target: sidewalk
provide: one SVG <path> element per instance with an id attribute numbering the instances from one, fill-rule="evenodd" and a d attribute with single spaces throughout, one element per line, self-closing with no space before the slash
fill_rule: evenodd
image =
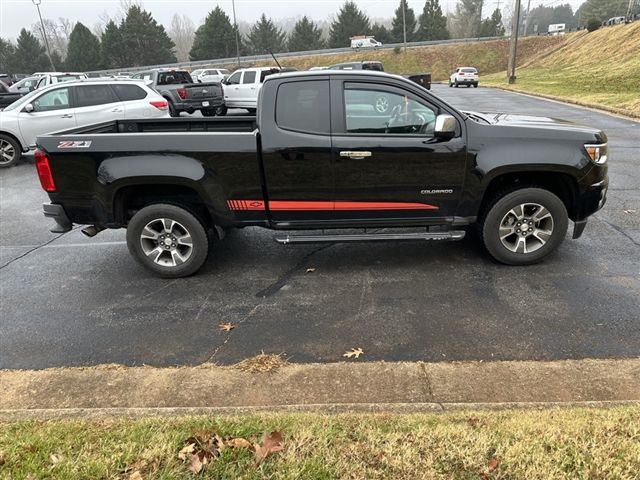
<path id="1" fill-rule="evenodd" d="M 32 418 L 53 418 L 63 416 L 92 416 L 174 414 L 217 411 L 230 413 L 266 409 L 345 411 L 355 410 L 427 411 L 466 408 L 500 408 L 574 404 L 591 405 L 634 402 L 640 400 L 640 359 L 589 360 L 502 362 L 424 363 L 349 362 L 326 364 L 288 364 L 272 373 L 246 373 L 235 368 L 206 365 L 194 367 L 166 368 L 106 366 L 35 371 L 0 371 L 0 419 Z"/>

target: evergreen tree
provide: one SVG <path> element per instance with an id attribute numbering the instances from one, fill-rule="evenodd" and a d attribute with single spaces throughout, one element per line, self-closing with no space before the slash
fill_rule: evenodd
<path id="1" fill-rule="evenodd" d="M 101 54 L 100 47 L 100 43 L 97 37 L 85 26 L 78 21 L 70 35 L 65 66 L 67 70 L 78 71 L 89 71 L 101 68 L 100 61 Z"/>
<path id="2" fill-rule="evenodd" d="M 110 69 L 115 68 L 119 68 L 127 66 L 127 59 L 125 55 L 121 29 L 115 24 L 114 20 L 110 20 L 105 27 L 101 37 L 101 62 L 104 68 Z"/>
<path id="3" fill-rule="evenodd" d="M 203 24 L 196 30 L 194 42 L 189 54 L 191 61 L 232 57 L 236 55 L 236 31 L 229 18 L 221 8 L 218 6 L 208 14 Z"/>
<path id="4" fill-rule="evenodd" d="M 274 24 L 272 20 L 267 18 L 264 13 L 260 18 L 252 27 L 247 36 L 247 44 L 252 54 L 260 54 L 282 52 L 286 50 L 286 34 Z"/>
<path id="5" fill-rule="evenodd" d="M 407 5 L 407 0 L 400 0 L 400 4 L 395 11 L 395 16 L 392 22 L 391 35 L 393 43 L 400 43 L 404 41 L 404 26 L 406 23 L 406 38 L 407 42 L 415 41 L 416 33 L 415 35 L 417 23 L 414 10 Z M 404 8 L 404 24 L 403 21 L 403 6 Z"/>
<path id="6" fill-rule="evenodd" d="M 369 18 L 361 11 L 353 1 L 347 0 L 341 8 L 336 19 L 331 23 L 329 38 L 329 47 L 334 48 L 350 46 L 350 37 L 358 35 L 368 35 L 370 28 Z"/>
<path id="7" fill-rule="evenodd" d="M 629 2 L 626 0 L 587 0 L 578 8 L 577 15 L 581 25 L 586 25 L 588 20 L 594 18 L 604 22 L 612 17 L 626 15 Z M 632 12 L 635 13 L 640 13 L 640 6 L 636 5 Z"/>
<path id="8" fill-rule="evenodd" d="M 314 23 L 305 16 L 297 22 L 288 37 L 287 45 L 289 51 L 294 51 L 315 50 L 324 48 L 325 43 L 322 37 L 322 30 Z"/>
<path id="9" fill-rule="evenodd" d="M 34 35 L 23 28 L 17 40 L 14 58 L 14 67 L 18 73 L 30 73 L 38 71 L 50 70 L 51 66 L 44 47 L 40 43 Z"/>
<path id="10" fill-rule="evenodd" d="M 15 47 L 10 41 L 0 38 L 0 72 L 5 73 L 18 73 L 15 68 Z"/>
<path id="11" fill-rule="evenodd" d="M 491 17 L 484 20 L 481 25 L 479 36 L 482 37 L 499 37 L 504 35 L 505 31 L 504 27 L 502 23 L 502 15 L 500 10 L 496 8 L 493 13 Z"/>
<path id="12" fill-rule="evenodd" d="M 417 39 L 423 41 L 449 39 L 449 33 L 447 29 L 447 19 L 443 14 L 438 0 L 426 0 L 422 13 L 419 18 L 419 28 L 417 34 Z"/>
<path id="13" fill-rule="evenodd" d="M 391 33 L 389 29 L 388 29 L 383 25 L 377 23 L 372 26 L 370 30 L 370 34 L 378 41 L 384 44 L 393 43 L 393 38 Z"/>
<path id="14" fill-rule="evenodd" d="M 472 38 L 477 37 L 480 32 L 480 26 L 481 22 L 480 15 L 480 9 L 483 0 L 458 0 L 455 13 L 453 15 L 452 33 L 455 38 Z"/>
<path id="15" fill-rule="evenodd" d="M 129 9 L 119 28 L 121 32 L 123 50 L 126 60 L 126 65 L 132 67 L 158 64 L 173 63 L 177 61 L 173 52 L 174 44 L 167 34 L 163 26 L 157 23 L 150 13 L 144 10 L 139 6 L 134 4 Z"/>

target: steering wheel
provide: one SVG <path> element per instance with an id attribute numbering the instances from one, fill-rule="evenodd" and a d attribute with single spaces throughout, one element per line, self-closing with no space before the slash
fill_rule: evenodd
<path id="1" fill-rule="evenodd" d="M 424 113 L 417 111 L 412 111 L 401 113 L 401 105 L 397 105 L 393 108 L 391 117 L 387 124 L 386 133 L 390 133 L 391 129 L 396 125 L 400 127 L 405 125 L 407 131 L 403 133 L 427 133 L 430 123 L 427 117 Z"/>

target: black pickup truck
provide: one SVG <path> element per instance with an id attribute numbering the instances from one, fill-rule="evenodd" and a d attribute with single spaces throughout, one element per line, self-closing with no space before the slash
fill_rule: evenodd
<path id="1" fill-rule="evenodd" d="M 422 87 L 402 77 L 375 72 L 319 71 L 280 74 L 268 77 L 260 93 L 257 117 L 117 121 L 37 138 L 36 166 L 40 179 L 52 202 L 44 205 L 44 214 L 56 220 L 55 232 L 66 232 L 75 224 L 89 225 L 83 232 L 91 237 L 104 228 L 127 228 L 128 249 L 141 264 L 163 277 L 180 277 L 194 273 L 204 264 L 213 241 L 231 227 L 259 226 L 282 231 L 275 239 L 283 243 L 394 240 L 461 240 L 467 225 L 477 224 L 484 246 L 497 261 L 515 266 L 536 263 L 556 249 L 565 238 L 569 218 L 575 222 L 573 238 L 581 236 L 588 217 L 604 205 L 607 188 L 607 137 L 602 131 L 555 119 L 507 114 L 484 114 L 458 111 Z M 393 109 L 383 115 L 370 105 L 381 92 L 395 99 Z"/>

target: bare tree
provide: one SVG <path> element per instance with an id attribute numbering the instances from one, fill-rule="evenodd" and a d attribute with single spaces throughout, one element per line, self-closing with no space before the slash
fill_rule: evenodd
<path id="1" fill-rule="evenodd" d="M 75 23 L 65 18 L 59 18 L 58 21 L 45 18 L 43 21 L 45 33 L 52 51 L 58 53 L 62 59 L 66 56 L 68 42 Z M 31 29 L 32 33 L 37 37 L 40 43 L 44 45 L 44 40 L 42 26 L 39 22 L 32 24 Z"/>
<path id="2" fill-rule="evenodd" d="M 141 0 L 120 0 L 120 4 L 119 9 L 114 12 L 108 12 L 107 10 L 103 10 L 98 16 L 99 21 L 95 23 L 92 29 L 94 34 L 100 38 L 104 31 L 106 25 L 111 21 L 119 25 L 124 19 L 132 6 L 141 6 Z"/>
<path id="3" fill-rule="evenodd" d="M 175 45 L 175 50 L 176 57 L 179 62 L 184 62 L 189 60 L 189 53 L 193 45 L 195 33 L 195 26 L 192 20 L 187 15 L 181 15 L 177 13 L 173 15 L 170 28 L 169 28 L 168 33 Z"/>

